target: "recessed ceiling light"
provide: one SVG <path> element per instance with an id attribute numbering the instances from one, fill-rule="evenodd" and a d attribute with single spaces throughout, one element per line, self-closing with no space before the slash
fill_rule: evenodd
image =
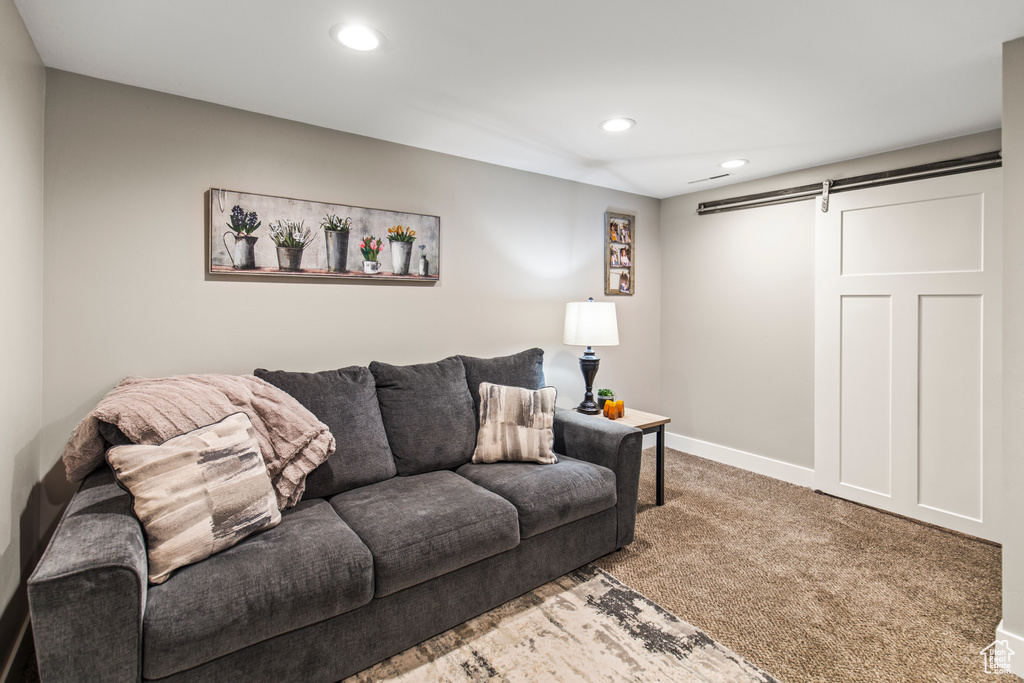
<path id="1" fill-rule="evenodd" d="M 720 163 L 719 166 L 724 169 L 731 169 L 738 168 L 744 166 L 749 163 L 749 160 L 743 159 L 733 159 Z"/>
<path id="2" fill-rule="evenodd" d="M 621 132 L 630 129 L 636 125 L 636 121 L 628 118 L 615 118 L 604 121 L 599 125 L 604 131 L 611 132 Z"/>
<path id="3" fill-rule="evenodd" d="M 367 51 L 375 50 L 387 44 L 383 34 L 371 27 L 363 24 L 351 23 L 342 23 L 331 28 L 330 35 L 335 41 L 354 50 Z"/>

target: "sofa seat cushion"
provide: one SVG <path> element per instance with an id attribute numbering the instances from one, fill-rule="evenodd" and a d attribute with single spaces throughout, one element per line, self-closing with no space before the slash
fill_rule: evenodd
<path id="1" fill-rule="evenodd" d="M 279 526 L 253 535 L 233 547 L 196 564 L 181 568 L 163 584 L 150 587 L 146 600 L 143 635 L 143 678 L 151 679 L 164 677 L 264 640 L 344 613 L 368 603 L 373 597 L 373 560 L 368 549 L 325 500 L 308 500 L 284 512 Z"/>
<path id="2" fill-rule="evenodd" d="M 516 508 L 505 499 L 450 471 L 438 471 L 407 477 L 397 477 L 383 482 L 342 493 L 330 499 L 337 512 L 369 548 L 373 556 L 376 597 L 382 597 L 515 547 L 520 542 Z"/>
<path id="3" fill-rule="evenodd" d="M 519 463 L 467 464 L 457 469 L 457 474 L 511 502 L 518 512 L 520 538 L 527 538 L 612 507 L 616 502 L 616 483 L 614 473 L 608 468 L 560 455 L 556 464 Z"/>

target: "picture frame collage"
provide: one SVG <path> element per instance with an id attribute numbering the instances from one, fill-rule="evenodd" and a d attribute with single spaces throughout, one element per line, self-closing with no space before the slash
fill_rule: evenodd
<path id="1" fill-rule="evenodd" d="M 631 296 L 635 291 L 634 253 L 635 245 L 635 216 L 626 214 L 607 212 L 605 216 L 605 295 Z"/>

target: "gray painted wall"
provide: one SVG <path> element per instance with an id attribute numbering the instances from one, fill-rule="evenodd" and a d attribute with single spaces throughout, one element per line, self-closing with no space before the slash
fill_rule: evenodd
<path id="1" fill-rule="evenodd" d="M 46 107 L 45 286 L 42 458 L 47 467 L 56 460 L 70 430 L 112 386 L 129 373 L 150 376 L 204 372 L 248 373 L 257 367 L 314 371 L 379 360 L 401 364 L 433 361 L 458 352 L 489 357 L 541 345 L 549 382 L 558 388 L 562 405 L 579 403 L 583 390 L 577 359 L 583 350 L 560 343 L 566 301 L 603 298 L 603 215 L 607 209 L 637 214 L 637 295 L 617 298 L 621 346 L 603 350 L 599 383 L 612 385 L 629 401 L 655 410 L 659 393 L 660 311 L 659 204 L 657 200 L 416 149 L 62 72 L 48 71 Z M 213 281 L 204 278 L 204 193 L 210 187 L 441 216 L 441 281 L 435 286 L 393 286 L 347 282 Z"/>
<path id="2" fill-rule="evenodd" d="M 1000 149 L 1000 131 L 992 131 L 663 200 L 662 205 L 662 329 L 663 373 L 661 410 L 672 417 L 669 432 L 804 468 L 813 468 L 814 386 L 814 235 L 816 201 L 810 201 L 703 216 L 696 215 L 698 203 L 920 164 Z"/>
<path id="3" fill-rule="evenodd" d="M 0 0 L 0 206 L 0 240 L 6 253 L 0 271 L 0 369 L 0 422 L 0 608 L 0 676 L 24 621 L 26 607 L 23 579 L 34 564 L 38 532 L 38 516 L 30 500 L 37 500 L 41 475 L 38 437 L 41 427 L 41 409 L 43 238 L 43 113 L 45 89 L 45 70 L 12 0 Z"/>

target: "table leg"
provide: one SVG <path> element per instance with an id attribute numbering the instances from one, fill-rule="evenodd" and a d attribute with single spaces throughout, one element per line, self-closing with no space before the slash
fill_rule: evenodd
<path id="1" fill-rule="evenodd" d="M 656 504 L 659 506 L 664 505 L 664 424 L 658 427 L 656 434 Z"/>

